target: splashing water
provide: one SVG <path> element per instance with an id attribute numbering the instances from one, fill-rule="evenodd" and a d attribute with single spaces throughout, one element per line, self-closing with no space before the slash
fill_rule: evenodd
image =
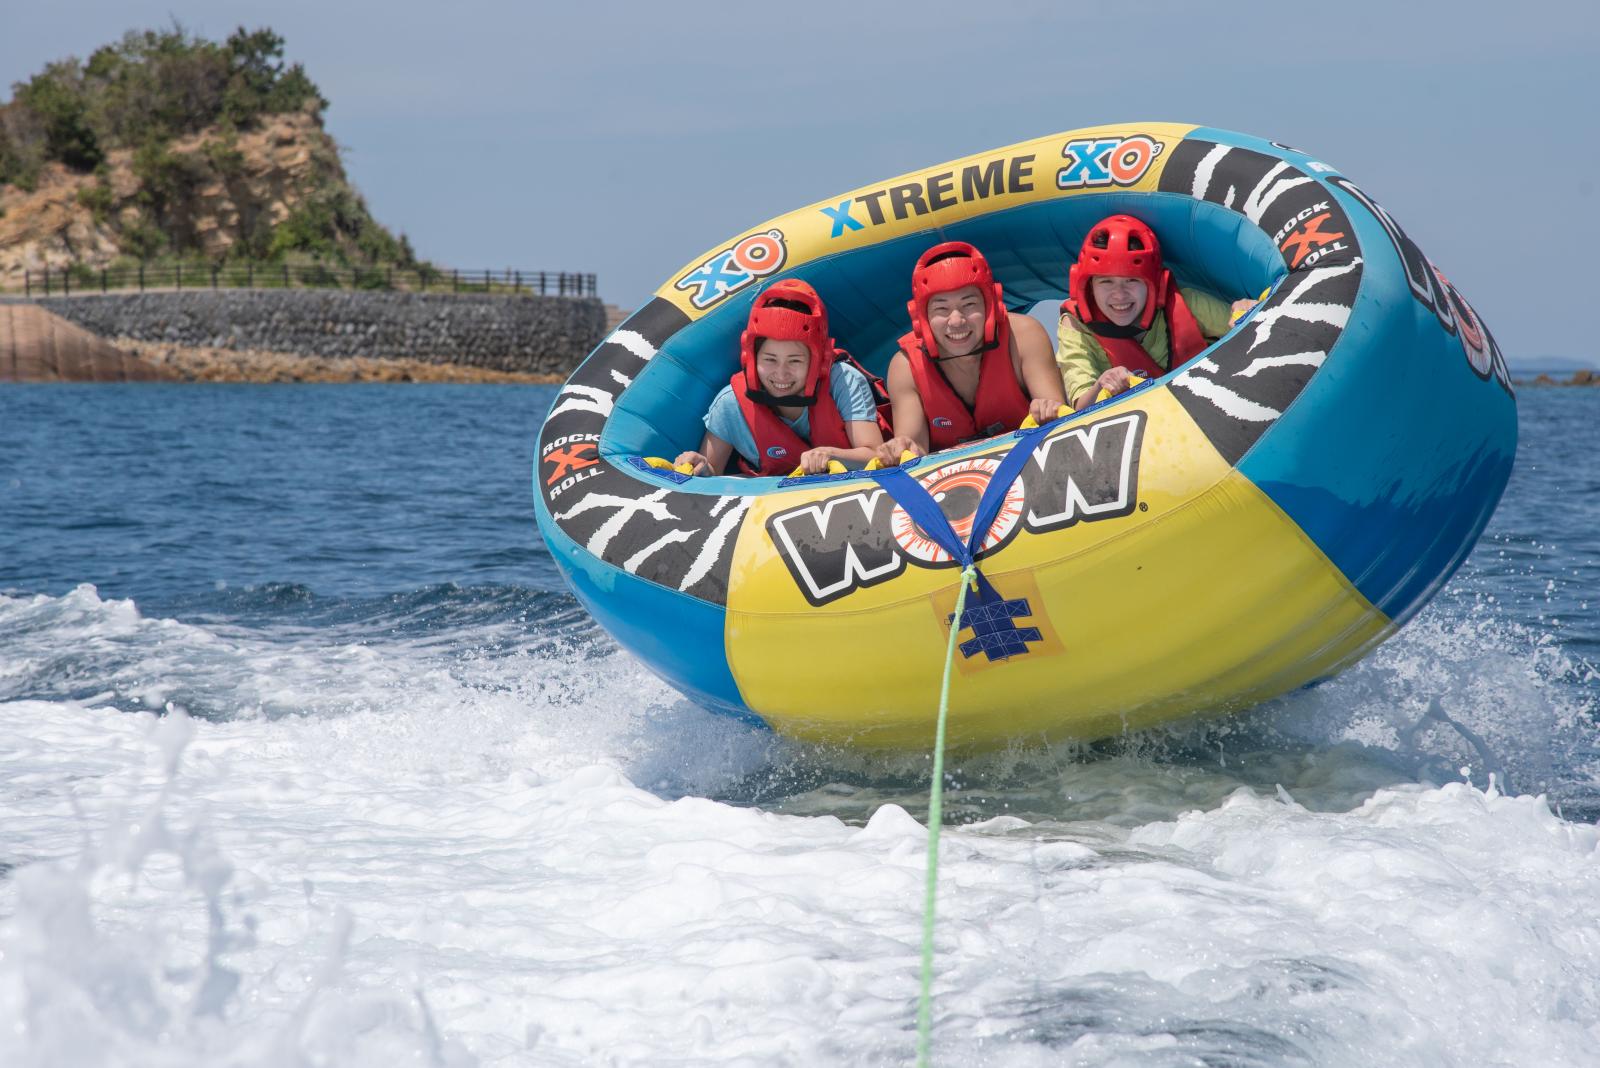
<path id="1" fill-rule="evenodd" d="M 4 1063 L 421 1063 L 898 1062 L 909 1057 L 914 1010 L 926 764 L 810 750 L 694 708 L 598 640 L 576 653 L 532 632 L 520 644 L 492 620 L 419 643 L 367 619 L 362 644 L 344 630 L 237 633 L 157 619 L 82 587 L 61 598 L 0 599 L 0 623 L 25 615 L 32 637 L 6 659 L 4 824 L 19 850 L 0 896 L 0 1015 L 25 1024 L 0 1040 Z M 1335 681 L 1232 719 L 1092 746 L 1018 750 L 953 763 L 938 950 L 935 1055 L 959 1063 L 1325 1063 L 1361 1059 L 1399 1064 L 1470 1058 L 1487 1040 L 1537 1052 L 1540 1064 L 1584 1064 L 1597 1009 L 1592 904 L 1600 885 L 1596 829 L 1559 819 L 1540 798 L 1506 796 L 1478 765 L 1473 783 L 1448 770 L 1474 748 L 1453 725 L 1429 725 L 1432 704 L 1473 734 L 1511 779 L 1542 774 L 1545 738 L 1594 747 L 1555 659 L 1494 624 L 1428 615 L 1367 663 Z M 155 657 L 210 681 L 211 721 L 119 710 L 115 700 L 24 696 L 63 679 L 37 651 L 104 642 L 130 665 Z M 1502 661 L 1514 666 L 1516 705 L 1473 703 Z"/>

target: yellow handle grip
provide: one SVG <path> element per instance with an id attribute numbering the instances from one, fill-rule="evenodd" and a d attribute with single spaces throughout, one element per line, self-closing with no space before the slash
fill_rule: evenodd
<path id="1" fill-rule="evenodd" d="M 681 474 L 690 475 L 694 473 L 693 465 L 687 462 L 680 464 L 676 464 L 662 457 L 648 456 L 643 458 L 644 462 L 651 468 L 672 470 Z"/>
<path id="2" fill-rule="evenodd" d="M 832 474 L 845 473 L 848 469 L 843 463 L 837 460 L 829 460 L 825 474 Z M 805 474 L 803 467 L 797 467 L 788 477 L 792 478 L 801 477 Z"/>
<path id="3" fill-rule="evenodd" d="M 1143 384 L 1146 379 L 1140 376 L 1130 374 L 1128 378 L 1128 386 L 1130 389 L 1136 386 Z M 1099 403 L 1109 399 L 1114 395 L 1107 390 L 1102 388 L 1096 396 L 1095 403 Z"/>
<path id="4" fill-rule="evenodd" d="M 1021 423 L 1019 429 L 1032 429 L 1036 428 L 1040 425 L 1031 413 Z M 1068 405 L 1063 404 L 1059 408 L 1056 414 L 1055 418 L 1061 418 L 1071 413 L 1073 409 Z"/>
<path id="5" fill-rule="evenodd" d="M 1235 324 L 1256 305 L 1266 298 L 1271 293 L 1271 287 L 1262 290 L 1260 294 L 1250 306 L 1242 309 L 1231 310 L 1229 322 L 1230 326 Z"/>
<path id="6" fill-rule="evenodd" d="M 873 471 L 883 469 L 884 465 L 879 458 L 875 457 L 863 468 L 867 471 Z M 903 450 L 900 456 L 900 463 L 904 464 L 917 458 L 917 454 L 910 450 Z"/>

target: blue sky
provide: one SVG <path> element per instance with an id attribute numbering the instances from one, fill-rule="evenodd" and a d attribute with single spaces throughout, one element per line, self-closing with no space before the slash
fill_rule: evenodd
<path id="1" fill-rule="evenodd" d="M 1384 204 L 1477 307 L 1514 363 L 1555 355 L 1600 363 L 1600 345 L 1580 313 L 1594 302 L 1600 78 L 1600 7 L 1556 0 L 1495 4 L 1357 0 L 1336 4 L 1133 2 L 1113 4 L 928 0 L 914 4 L 812 0 L 800 5 L 456 2 L 447 15 L 437 3 L 58 0 L 8 11 L 0 41 L 0 85 L 26 78 L 51 59 L 86 54 L 128 30 L 179 22 L 214 39 L 241 25 L 274 27 L 332 103 L 326 117 L 356 184 L 381 222 L 410 236 L 420 255 L 453 266 L 595 271 L 606 299 L 633 308 L 677 268 L 736 231 L 803 204 L 922 166 L 1074 127 L 1139 119 L 1202 123 L 1283 140 L 1335 164 Z"/>

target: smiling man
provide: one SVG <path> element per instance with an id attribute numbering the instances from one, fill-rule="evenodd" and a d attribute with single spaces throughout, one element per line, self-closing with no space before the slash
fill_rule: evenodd
<path id="1" fill-rule="evenodd" d="M 892 404 L 894 437 L 877 451 L 884 464 L 896 464 L 905 451 L 917 455 L 1014 430 L 1031 414 L 1041 423 L 1054 418 L 1065 399 L 1059 372 L 1052 362 L 1049 338 L 1043 327 L 1028 316 L 1008 312 L 987 261 L 972 244 L 948 241 L 924 252 L 913 272 L 913 298 L 908 304 L 913 330 L 900 339 L 900 349 L 888 366 L 887 385 Z"/>

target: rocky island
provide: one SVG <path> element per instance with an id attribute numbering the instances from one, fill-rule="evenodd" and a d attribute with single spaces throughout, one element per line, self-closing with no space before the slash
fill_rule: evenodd
<path id="1" fill-rule="evenodd" d="M 53 61 L 0 104 L 0 379 L 148 379 L 250 381 L 547 381 L 559 378 L 597 341 L 605 329 L 606 309 L 591 293 L 516 296 L 484 279 L 480 293 L 440 284 L 450 273 L 418 258 L 407 239 L 378 223 L 345 172 L 336 143 L 323 126 L 328 103 L 300 65 L 284 62 L 284 41 L 270 29 L 238 30 L 221 43 L 208 41 L 177 28 L 130 33 L 87 58 Z M 138 278 L 137 294 L 117 293 Z"/>

